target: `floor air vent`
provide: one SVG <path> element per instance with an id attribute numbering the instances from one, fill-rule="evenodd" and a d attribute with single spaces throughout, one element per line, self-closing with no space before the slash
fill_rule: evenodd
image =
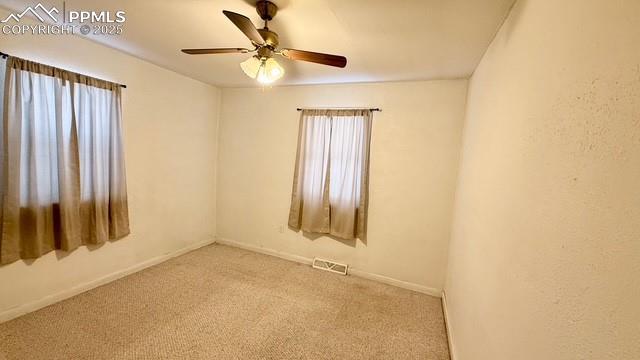
<path id="1" fill-rule="evenodd" d="M 317 269 L 328 271 L 336 273 L 343 275 L 347 275 L 348 265 L 336 263 L 328 260 L 318 258 L 314 258 L 312 266 Z"/>

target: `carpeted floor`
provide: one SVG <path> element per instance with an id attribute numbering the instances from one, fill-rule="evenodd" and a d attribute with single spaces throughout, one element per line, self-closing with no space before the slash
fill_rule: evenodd
<path id="1" fill-rule="evenodd" d="M 344 277 L 272 257 L 222 245 L 211 245 L 6 323 L 0 324 L 0 359 L 110 359 L 410 359 L 449 359 L 440 299 L 351 276 Z"/>

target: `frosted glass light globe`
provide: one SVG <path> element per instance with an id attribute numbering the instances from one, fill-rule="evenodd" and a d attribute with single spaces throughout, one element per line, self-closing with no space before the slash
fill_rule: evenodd
<path id="1" fill-rule="evenodd" d="M 254 80 L 257 76 L 260 69 L 262 65 L 262 61 L 258 57 L 254 56 L 250 58 L 241 63 L 240 65 L 245 74 Z"/>
<path id="2" fill-rule="evenodd" d="M 273 58 L 264 59 L 254 56 L 244 61 L 240 65 L 245 74 L 253 79 L 255 79 L 262 84 L 270 84 L 281 78 L 285 72 L 281 65 Z"/>

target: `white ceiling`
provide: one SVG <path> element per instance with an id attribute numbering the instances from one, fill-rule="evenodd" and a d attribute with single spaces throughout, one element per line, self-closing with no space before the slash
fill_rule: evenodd
<path id="1" fill-rule="evenodd" d="M 418 80 L 468 77 L 473 72 L 481 57 L 515 0 L 273 0 L 281 9 L 269 27 L 280 35 L 281 47 L 344 55 L 348 58 L 348 66 L 342 69 L 278 58 L 287 71 L 285 77 L 279 81 L 279 85 Z M 257 86 L 256 82 L 246 77 L 238 64 L 251 55 L 245 54 L 232 54 L 191 56 L 180 53 L 180 48 L 237 47 L 251 47 L 250 43 L 238 29 L 221 13 L 224 9 L 247 15 L 257 25 L 262 24 L 253 6 L 256 0 L 66 0 L 66 9 L 103 10 L 126 10 L 125 32 L 119 36 L 92 36 L 94 40 L 198 80 L 223 87 Z M 0 0 L 0 4 L 10 9 L 21 10 L 30 5 L 35 5 L 36 0 Z M 44 5 L 62 7 L 62 0 L 41 0 Z"/>

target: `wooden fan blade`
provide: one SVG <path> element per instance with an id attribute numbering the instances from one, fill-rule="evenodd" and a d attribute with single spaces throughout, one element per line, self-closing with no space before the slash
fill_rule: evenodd
<path id="1" fill-rule="evenodd" d="M 182 49 L 182 52 L 192 55 L 217 54 L 236 53 L 246 53 L 251 51 L 245 48 L 213 48 L 211 49 Z"/>
<path id="2" fill-rule="evenodd" d="M 322 64 L 337 67 L 344 68 L 347 63 L 347 59 L 343 56 L 312 52 L 292 49 L 282 49 L 281 54 L 289 59 L 298 60 Z"/>
<path id="3" fill-rule="evenodd" d="M 255 27 L 249 18 L 240 14 L 224 10 L 223 12 L 225 16 L 226 16 L 254 43 L 258 45 L 265 45 L 265 41 Z"/>

